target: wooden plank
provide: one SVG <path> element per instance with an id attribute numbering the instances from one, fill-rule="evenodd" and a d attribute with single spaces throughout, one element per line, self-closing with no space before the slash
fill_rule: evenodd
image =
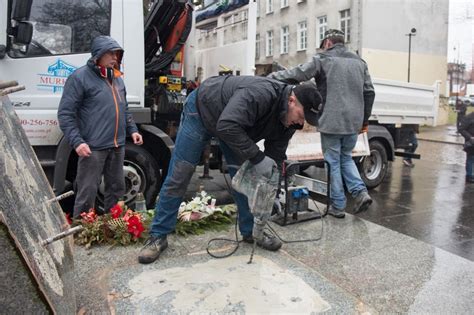
<path id="1" fill-rule="evenodd" d="M 59 314 L 72 314 L 76 312 L 76 304 L 74 290 L 74 274 L 72 244 L 72 236 L 44 247 L 39 243 L 44 239 L 57 234 L 69 227 L 58 202 L 45 202 L 55 196 L 21 125 L 8 97 L 0 97 L 0 220 L 5 225 L 19 252 L 22 256 L 44 298 L 53 312 Z M 13 287 L 19 284 L 11 283 Z"/>

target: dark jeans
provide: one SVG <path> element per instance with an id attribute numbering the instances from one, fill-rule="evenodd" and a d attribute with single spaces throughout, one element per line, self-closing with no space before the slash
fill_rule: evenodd
<path id="1" fill-rule="evenodd" d="M 170 233 L 175 229 L 179 207 L 181 203 L 196 166 L 199 162 L 203 150 L 211 138 L 211 136 L 204 127 L 196 108 L 196 93 L 194 90 L 188 97 L 183 109 L 180 125 L 170 163 L 167 176 L 162 186 L 156 208 L 150 232 L 150 235 L 159 237 L 164 236 Z M 235 202 L 237 204 L 239 216 L 239 228 L 242 235 L 246 236 L 252 234 L 253 224 L 253 216 L 249 209 L 247 197 L 239 193 L 232 191 Z M 229 168 L 229 175 L 233 177 L 241 163 L 227 145 L 221 143 L 221 148 Z"/>
<path id="2" fill-rule="evenodd" d="M 474 178 L 473 167 L 474 169 L 474 153 L 466 153 L 466 178 L 470 180 L 473 180 Z"/>
<path id="3" fill-rule="evenodd" d="M 123 167 L 125 148 L 123 145 L 122 147 L 96 151 L 92 151 L 91 157 L 79 157 L 76 178 L 76 195 L 74 209 L 74 217 L 79 217 L 81 212 L 87 212 L 91 208 L 95 208 L 95 201 L 102 174 L 104 177 L 105 192 L 104 201 L 104 211 L 108 212 L 124 194 L 125 190 L 125 186 L 123 172 Z"/>
<path id="4" fill-rule="evenodd" d="M 406 147 L 405 152 L 410 153 L 415 153 L 416 150 L 418 146 L 418 141 L 416 135 L 417 134 L 413 131 L 412 130 L 409 134 L 409 148 L 407 148 Z M 403 159 L 411 163 L 412 161 L 413 160 L 409 157 L 406 157 Z"/>

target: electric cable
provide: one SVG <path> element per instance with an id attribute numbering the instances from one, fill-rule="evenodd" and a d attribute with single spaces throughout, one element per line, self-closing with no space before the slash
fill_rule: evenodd
<path id="1" fill-rule="evenodd" d="M 239 215 L 237 208 L 237 213 L 234 228 L 235 235 L 235 239 L 223 238 L 214 238 L 210 240 L 207 245 L 206 252 L 212 257 L 217 259 L 230 257 L 239 249 L 240 243 L 244 240 L 238 240 L 238 236 L 237 227 Z M 327 208 L 325 213 L 323 214 L 314 199 L 310 198 L 314 204 L 320 216 L 321 224 L 321 230 L 320 235 L 316 238 L 305 239 L 295 240 L 287 240 L 282 238 L 275 230 L 268 221 L 265 229 L 269 231 L 283 243 L 288 244 L 297 243 L 314 242 L 319 241 L 322 239 L 324 232 L 324 218 L 327 214 Z M 218 255 L 211 253 L 210 248 L 212 243 L 217 241 L 230 242 L 236 244 L 234 249 L 229 253 L 222 255 Z M 225 180 L 228 192 L 232 195 L 232 190 L 231 186 L 228 181 L 225 173 L 223 173 L 224 180 Z"/>
<path id="2" fill-rule="evenodd" d="M 226 258 L 232 256 L 238 249 L 242 240 L 238 240 L 237 228 L 239 215 L 238 211 L 237 209 L 237 214 L 236 216 L 234 228 L 235 236 L 235 241 L 234 239 L 224 238 L 214 238 L 210 240 L 209 241 L 207 245 L 206 250 L 209 255 L 214 258 L 220 259 L 221 258 Z M 234 249 L 229 253 L 222 255 L 217 255 L 210 252 L 211 243 L 219 241 L 234 243 L 235 245 Z M 225 173 L 223 173 L 223 176 L 226 183 L 228 193 L 232 195 L 232 190 L 231 186 L 228 181 Z"/>

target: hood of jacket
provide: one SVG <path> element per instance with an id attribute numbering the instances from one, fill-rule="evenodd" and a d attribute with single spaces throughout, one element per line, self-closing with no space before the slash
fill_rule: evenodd
<path id="1" fill-rule="evenodd" d="M 112 37 L 108 36 L 101 35 L 93 39 L 91 47 L 91 58 L 88 60 L 95 63 L 108 51 L 120 51 L 119 57 L 117 61 L 117 70 L 120 70 L 120 65 L 122 61 L 124 50 Z"/>

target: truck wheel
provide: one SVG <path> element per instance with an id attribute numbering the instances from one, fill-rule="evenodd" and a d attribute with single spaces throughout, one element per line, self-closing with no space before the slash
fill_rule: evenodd
<path id="1" fill-rule="evenodd" d="M 359 160 L 357 164 L 361 177 L 368 189 L 376 188 L 383 180 L 387 172 L 388 166 L 388 161 L 386 149 L 384 145 L 380 142 L 376 140 L 369 142 L 370 152 L 370 156 L 366 156 Z"/>
<path id="2" fill-rule="evenodd" d="M 159 191 L 161 187 L 161 173 L 157 163 L 152 155 L 145 149 L 141 147 L 127 143 L 125 148 L 124 169 L 125 187 L 124 201 L 129 206 L 133 206 L 133 203 L 138 193 L 142 192 L 145 198 L 148 209 L 153 208 Z M 103 206 L 103 197 L 104 187 L 103 182 L 100 185 L 97 201 L 101 209 Z"/>

